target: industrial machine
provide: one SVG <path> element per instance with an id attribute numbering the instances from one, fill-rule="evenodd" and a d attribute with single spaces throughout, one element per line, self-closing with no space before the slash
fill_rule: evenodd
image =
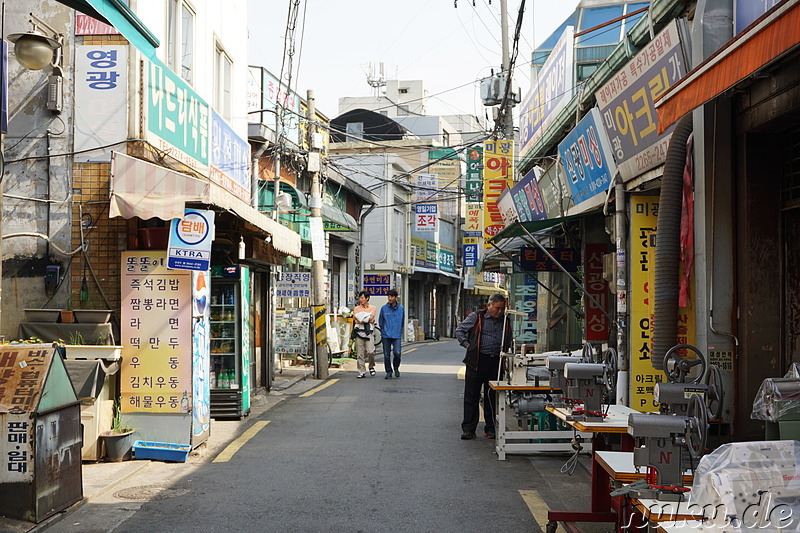
<path id="1" fill-rule="evenodd" d="M 679 501 L 683 496 L 683 472 L 693 469 L 694 464 L 704 453 L 708 427 L 708 416 L 706 406 L 700 395 L 692 395 L 689 400 L 686 416 L 670 414 L 643 413 L 629 415 L 628 426 L 628 434 L 634 438 L 633 462 L 638 472 L 642 466 L 649 469 L 646 487 L 636 489 L 640 498 L 649 498 L 672 501 Z"/>
<path id="2" fill-rule="evenodd" d="M 566 387 L 564 395 L 568 404 L 582 404 L 581 408 L 574 410 L 571 416 L 570 420 L 599 421 L 603 419 L 602 410 L 604 391 L 606 387 L 606 376 L 608 372 L 607 365 L 600 363 L 573 363 L 564 364 L 564 376 L 566 380 Z"/>
<path id="3" fill-rule="evenodd" d="M 722 413 L 724 395 L 721 371 L 717 365 L 708 365 L 702 352 L 694 346 L 688 345 L 676 345 L 665 354 L 664 367 L 668 382 L 656 384 L 654 390 L 654 400 L 660 404 L 659 410 L 663 414 L 674 414 L 686 417 L 690 399 L 694 396 L 699 396 L 706 406 L 710 420 L 720 420 Z M 682 349 L 687 349 L 696 353 L 696 359 L 692 360 L 681 357 L 678 352 Z M 696 366 L 698 370 L 690 381 L 690 373 Z"/>

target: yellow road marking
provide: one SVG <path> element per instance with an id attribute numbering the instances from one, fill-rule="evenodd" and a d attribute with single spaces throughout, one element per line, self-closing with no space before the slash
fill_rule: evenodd
<path id="1" fill-rule="evenodd" d="M 409 353 L 414 351 L 418 349 L 418 347 L 414 347 L 407 350 L 403 350 L 403 353 Z"/>
<path id="2" fill-rule="evenodd" d="M 216 463 L 219 462 L 228 462 L 239 449 L 248 441 L 253 437 L 265 426 L 270 422 L 268 421 L 257 421 L 240 436 L 234 441 L 229 444 L 212 462 Z"/>
<path id="3" fill-rule="evenodd" d="M 465 379 L 466 368 L 465 366 L 461 366 L 458 371 L 457 374 L 457 378 L 462 380 Z"/>
<path id="4" fill-rule="evenodd" d="M 519 490 L 519 492 L 529 509 L 540 530 L 544 531 L 545 529 L 541 524 L 548 524 L 548 512 L 549 508 L 536 490 Z"/>
<path id="5" fill-rule="evenodd" d="M 332 379 L 321 385 L 298 396 L 301 397 L 308 397 L 334 384 L 340 380 L 338 379 Z"/>

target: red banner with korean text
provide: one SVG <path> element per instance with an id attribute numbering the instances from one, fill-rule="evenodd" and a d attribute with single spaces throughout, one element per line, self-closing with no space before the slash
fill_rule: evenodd
<path id="1" fill-rule="evenodd" d="M 608 251 L 608 244 L 586 244 L 585 249 L 584 274 L 585 289 L 602 307 L 595 305 L 589 298 L 584 296 L 584 306 L 586 311 L 585 322 L 585 332 L 586 340 L 591 342 L 600 341 L 607 341 L 609 337 L 609 327 L 608 318 L 602 311 L 608 311 L 609 290 L 607 282 L 603 277 L 603 257 Z"/>

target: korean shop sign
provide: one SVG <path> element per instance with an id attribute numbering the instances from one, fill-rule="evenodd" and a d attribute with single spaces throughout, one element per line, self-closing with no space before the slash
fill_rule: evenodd
<path id="1" fill-rule="evenodd" d="M 250 146 L 248 142 L 237 135 L 222 117 L 212 110 L 211 123 L 210 179 L 249 204 L 251 187 L 250 170 Z"/>
<path id="2" fill-rule="evenodd" d="M 569 248 L 546 248 L 547 251 L 558 263 L 551 260 L 542 250 L 537 247 L 522 247 L 520 250 L 520 266 L 527 272 L 538 271 L 562 272 L 559 264 L 568 272 L 576 272 L 580 263 L 580 255 L 575 249 Z"/>
<path id="3" fill-rule="evenodd" d="M 662 134 L 658 135 L 658 119 L 654 104 L 655 100 L 687 72 L 678 32 L 677 22 L 673 21 L 602 87 L 595 94 L 603 125 L 607 133 L 622 179 L 626 181 L 663 163 L 674 126 L 668 129 Z"/>
<path id="4" fill-rule="evenodd" d="M 516 208 L 516 212 L 520 222 L 524 222 L 547 219 L 547 214 L 537 177 L 535 170 L 532 169 L 515 185 L 511 189 L 511 194 Z"/>
<path id="5" fill-rule="evenodd" d="M 111 160 L 111 150 L 107 148 L 86 152 L 87 150 L 127 138 L 128 62 L 128 46 L 80 45 L 76 47 L 75 62 L 75 112 L 74 145 L 76 153 L 74 159 L 79 162 Z"/>
<path id="6" fill-rule="evenodd" d="M 440 245 L 438 252 L 438 268 L 442 271 L 453 273 L 455 272 L 455 253 L 453 249 L 449 247 Z"/>
<path id="7" fill-rule="evenodd" d="M 168 152 L 182 163 L 205 174 L 209 163 L 209 131 L 210 109 L 207 103 L 188 86 L 185 81 L 160 62 L 148 61 L 146 117 L 147 125 L 146 138 L 159 149 Z"/>
<path id="8" fill-rule="evenodd" d="M 520 129 L 520 155 L 523 155 L 534 146 L 572 97 L 574 83 L 573 50 L 574 26 L 567 26 L 538 74 L 538 80 L 534 83 L 520 106 L 520 115 L 519 119 Z"/>
<path id="9" fill-rule="evenodd" d="M 558 150 L 568 184 L 572 193 L 573 200 L 576 205 L 597 195 L 606 192 L 614 177 L 616 167 L 605 130 L 602 126 L 600 114 L 596 107 L 592 109 L 559 144 Z"/>
<path id="10" fill-rule="evenodd" d="M 165 251 L 124 251 L 122 255 L 121 290 L 121 338 L 123 363 L 121 367 L 120 406 L 124 413 L 181 413 L 181 400 L 186 391 L 192 391 L 192 350 L 187 348 L 192 346 L 192 273 L 185 270 L 169 270 Z"/>
<path id="11" fill-rule="evenodd" d="M 214 211 L 204 210 L 186 209 L 183 219 L 173 219 L 171 223 L 168 247 L 168 267 L 172 269 L 206 271 L 210 269 L 211 247 L 214 234 Z"/>
<path id="12" fill-rule="evenodd" d="M 415 229 L 419 232 L 436 232 L 438 228 L 438 208 L 437 204 L 417 204 L 415 207 Z"/>
<path id="13" fill-rule="evenodd" d="M 466 156 L 467 164 L 465 188 L 466 202 L 481 202 L 483 198 L 483 181 L 482 177 L 483 159 L 483 148 L 480 146 L 476 146 L 469 149 Z"/>
<path id="14" fill-rule="evenodd" d="M 391 287 L 391 275 L 387 274 L 368 274 L 363 277 L 364 282 L 363 287 L 365 291 L 369 292 L 370 295 L 386 295 Z"/>
<path id="15" fill-rule="evenodd" d="M 500 232 L 505 226 L 498 204 L 499 197 L 504 190 L 511 187 L 514 173 L 514 140 L 499 140 L 497 141 L 485 141 L 484 146 L 484 221 L 483 228 L 485 240 L 484 247 L 489 249 L 488 239 Z"/>
<path id="16" fill-rule="evenodd" d="M 482 234 L 482 221 L 481 217 L 482 213 L 482 204 L 478 203 L 468 203 L 466 206 L 465 229 L 464 234 L 465 237 L 480 237 Z"/>

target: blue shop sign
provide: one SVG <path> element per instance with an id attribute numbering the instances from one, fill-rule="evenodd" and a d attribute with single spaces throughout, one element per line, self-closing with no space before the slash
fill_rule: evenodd
<path id="1" fill-rule="evenodd" d="M 512 187 L 510 191 L 520 222 L 526 222 L 546 219 L 547 215 L 542 195 L 540 190 L 536 172 L 532 168 L 517 184 Z"/>
<path id="2" fill-rule="evenodd" d="M 573 199 L 576 205 L 598 194 L 605 193 L 613 180 L 616 169 L 608 137 L 602 125 L 602 119 L 598 108 L 593 108 L 564 139 L 559 145 L 558 149 Z"/>
<path id="3" fill-rule="evenodd" d="M 210 178 L 241 199 L 249 202 L 251 186 L 250 171 L 250 146 L 248 142 L 235 133 L 222 117 L 212 110 L 211 131 Z"/>

